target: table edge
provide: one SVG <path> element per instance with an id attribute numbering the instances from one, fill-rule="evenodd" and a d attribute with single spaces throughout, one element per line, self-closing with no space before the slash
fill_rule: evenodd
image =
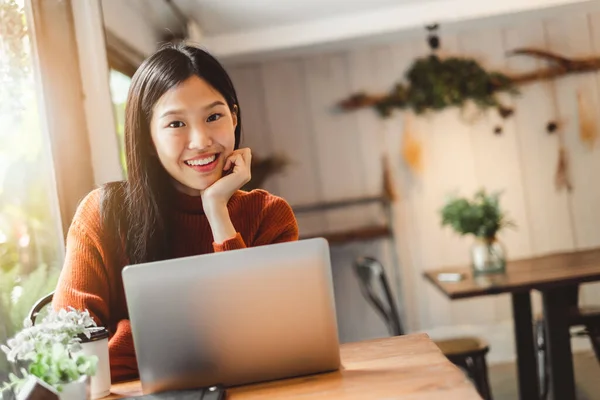
<path id="1" fill-rule="evenodd" d="M 558 280 L 551 280 L 538 283 L 518 284 L 512 285 L 508 287 L 496 287 L 484 288 L 480 290 L 466 290 L 460 293 L 452 294 L 446 292 L 438 280 L 431 275 L 439 273 L 443 270 L 436 270 L 434 271 L 427 271 L 423 272 L 423 276 L 439 290 L 443 295 L 452 300 L 464 299 L 492 295 L 506 294 L 524 292 L 529 292 L 533 290 L 537 290 L 542 292 L 548 290 L 566 286 L 572 286 L 578 284 L 600 281 L 600 273 L 590 275 L 582 277 Z M 457 271 L 455 270 L 446 269 L 449 271 Z"/>

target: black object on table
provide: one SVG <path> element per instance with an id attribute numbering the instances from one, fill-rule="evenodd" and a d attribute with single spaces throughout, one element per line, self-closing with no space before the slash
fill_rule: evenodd
<path id="1" fill-rule="evenodd" d="M 208 388 L 172 391 L 168 391 L 157 393 L 126 398 L 122 400 L 224 400 L 226 397 L 226 390 L 221 386 L 213 386 Z"/>

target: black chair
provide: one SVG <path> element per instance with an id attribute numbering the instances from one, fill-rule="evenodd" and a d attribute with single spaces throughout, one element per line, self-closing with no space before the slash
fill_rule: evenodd
<path id="1" fill-rule="evenodd" d="M 354 270 L 359 279 L 360 288 L 363 295 L 385 322 L 391 335 L 396 336 L 404 334 L 399 314 L 391 292 L 383 265 L 376 259 L 368 257 L 359 257 L 354 264 Z M 492 396 L 489 384 L 487 367 L 485 355 L 489 352 L 489 345 L 482 339 L 475 337 L 463 337 L 439 341 L 435 342 L 442 352 L 450 361 L 464 370 L 474 383 L 479 394 L 486 400 L 491 400 Z M 377 284 L 383 292 L 383 297 L 375 289 Z"/>
<path id="2" fill-rule="evenodd" d="M 583 329 L 577 332 L 572 334 L 572 336 L 588 336 L 592 345 L 596 358 L 600 363 L 600 307 L 588 306 L 579 306 L 579 286 L 578 285 L 565 289 L 565 295 L 570 306 L 570 309 L 568 317 L 569 327 L 583 327 Z M 543 316 L 536 317 L 534 329 L 535 333 L 538 363 L 538 374 L 540 385 L 540 399 L 546 399 L 548 395 L 550 378 L 549 373 L 549 361 L 546 352 L 546 334 Z"/>

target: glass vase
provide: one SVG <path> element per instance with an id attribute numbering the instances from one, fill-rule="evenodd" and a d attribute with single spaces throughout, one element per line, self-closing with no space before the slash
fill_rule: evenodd
<path id="1" fill-rule="evenodd" d="M 477 237 L 471 249 L 471 254 L 472 268 L 474 275 L 497 274 L 505 272 L 506 266 L 506 253 L 504 245 L 500 241 L 495 238 L 487 238 Z"/>

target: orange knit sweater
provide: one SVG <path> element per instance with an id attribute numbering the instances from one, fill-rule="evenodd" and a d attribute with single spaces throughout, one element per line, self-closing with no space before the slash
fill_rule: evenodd
<path id="1" fill-rule="evenodd" d="M 109 341 L 109 351 L 111 374 L 114 381 L 137 377 L 138 372 L 121 274 L 123 267 L 128 264 L 127 259 L 116 259 L 108 248 L 100 221 L 100 188 L 89 194 L 81 203 L 72 222 L 67 238 L 65 262 L 53 300 L 54 309 L 70 306 L 80 310 L 87 309 L 98 325 L 106 327 L 111 334 Z M 202 210 L 201 198 L 178 193 L 175 201 L 173 251 L 176 258 L 289 241 L 298 240 L 298 226 L 290 206 L 282 199 L 261 190 L 255 190 L 250 192 L 237 191 L 228 202 L 228 209 L 232 222 L 237 231 L 237 235 L 221 244 L 214 243 L 210 226 Z"/>

